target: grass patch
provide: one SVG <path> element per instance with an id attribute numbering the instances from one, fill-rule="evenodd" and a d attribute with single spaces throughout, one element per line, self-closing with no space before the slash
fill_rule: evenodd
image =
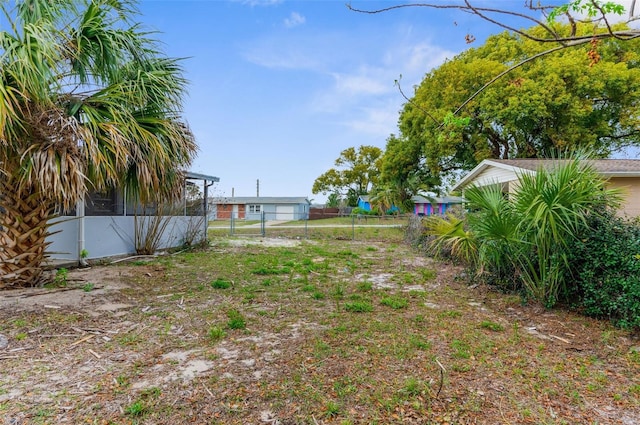
<path id="1" fill-rule="evenodd" d="M 227 315 L 228 319 L 227 326 L 229 329 L 240 330 L 246 328 L 246 322 L 244 317 L 237 309 L 232 309 L 227 311 Z"/>
<path id="2" fill-rule="evenodd" d="M 496 332 L 500 332 L 504 330 L 504 326 L 500 324 L 490 321 L 483 321 L 479 324 L 481 328 L 490 330 Z"/>
<path id="3" fill-rule="evenodd" d="M 216 326 L 212 326 L 207 333 L 208 338 L 210 342 L 215 343 L 221 340 L 226 336 L 226 332 L 221 328 Z"/>
<path id="4" fill-rule="evenodd" d="M 213 280 L 210 284 L 212 288 L 217 289 L 226 289 L 231 288 L 232 284 L 232 282 L 228 280 L 218 278 L 218 279 Z"/>
<path id="5" fill-rule="evenodd" d="M 355 300 L 351 302 L 346 302 L 344 305 L 344 309 L 349 312 L 360 313 L 371 312 L 373 311 L 373 307 L 370 302 L 361 300 Z"/>
<path id="6" fill-rule="evenodd" d="M 408 307 L 408 300 L 404 298 L 397 296 L 391 296 L 389 297 L 383 297 L 380 302 L 381 305 L 387 306 L 393 309 L 404 309 Z"/>

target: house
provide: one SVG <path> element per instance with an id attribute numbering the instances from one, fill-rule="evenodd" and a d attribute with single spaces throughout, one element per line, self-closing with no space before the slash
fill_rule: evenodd
<path id="1" fill-rule="evenodd" d="M 485 159 L 453 186 L 452 190 L 462 190 L 470 185 L 483 186 L 494 184 L 501 184 L 505 193 L 511 193 L 517 190 L 518 176 L 525 173 L 534 174 L 541 167 L 551 168 L 562 160 L 550 159 L 513 159 L 507 160 Z M 621 210 L 622 215 L 635 216 L 640 216 L 640 160 L 620 159 L 598 159 L 594 160 L 588 160 L 589 164 L 608 181 L 609 186 L 622 188 L 625 197 Z"/>
<path id="2" fill-rule="evenodd" d="M 427 198 L 420 196 L 415 196 L 411 198 L 414 203 L 414 214 L 419 215 L 443 215 L 453 206 L 462 204 L 464 200 L 460 197 L 450 196 Z"/>
<path id="3" fill-rule="evenodd" d="M 202 182 L 204 190 L 203 198 L 189 201 L 186 196 L 177 204 L 166 208 L 146 208 L 144 212 L 141 206 L 127 200 L 123 190 L 114 189 L 103 192 L 89 194 L 84 201 L 78 203 L 75 211 L 54 220 L 50 229 L 51 235 L 46 239 L 50 244 L 48 249 L 50 261 L 58 262 L 62 261 L 79 263 L 84 259 L 95 259 L 136 253 L 136 239 L 144 229 L 150 225 L 155 216 L 165 223 L 159 238 L 158 248 L 162 249 L 179 246 L 185 242 L 187 238 L 197 241 L 206 237 L 208 224 L 207 215 L 208 188 L 214 183 L 219 181 L 218 177 L 189 172 L 185 172 L 185 193 L 188 185 L 198 181 Z"/>
<path id="4" fill-rule="evenodd" d="M 370 202 L 370 197 L 366 195 L 362 195 L 358 197 L 357 206 L 359 208 L 364 211 L 370 211 L 372 210 Z"/>
<path id="5" fill-rule="evenodd" d="M 414 205 L 414 214 L 421 215 L 445 214 L 446 211 L 454 205 L 461 205 L 463 201 L 460 197 L 447 196 L 443 197 L 425 198 L 426 197 L 416 195 L 411 198 Z M 365 195 L 358 197 L 358 207 L 363 209 L 365 211 L 371 211 L 370 197 Z M 398 210 L 395 206 L 390 209 Z"/>
<path id="6" fill-rule="evenodd" d="M 305 197 L 219 197 L 210 200 L 211 210 L 210 218 L 215 219 L 220 219 L 225 220 L 232 219 L 261 220 L 263 216 L 267 220 L 295 220 L 308 219 L 310 206 L 310 201 Z"/>

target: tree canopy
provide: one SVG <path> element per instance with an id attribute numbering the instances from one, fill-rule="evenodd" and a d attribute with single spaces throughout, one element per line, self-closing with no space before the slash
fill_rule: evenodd
<path id="1" fill-rule="evenodd" d="M 342 151 L 335 163 L 335 168 L 332 168 L 318 177 L 314 182 L 312 189 L 312 194 L 318 194 L 337 193 L 342 197 L 346 197 L 349 205 L 354 206 L 357 202 L 357 197 L 368 193 L 371 188 L 377 181 L 380 163 L 379 162 L 382 155 L 382 150 L 374 146 L 362 145 L 357 148 L 353 147 L 348 148 Z"/>
<path id="2" fill-rule="evenodd" d="M 401 113 L 399 121 L 400 135 L 389 138 L 382 164 L 383 180 L 418 175 L 434 183 L 453 171 L 470 169 L 486 158 L 546 157 L 562 150 L 587 150 L 600 157 L 606 157 L 617 149 L 640 144 L 640 106 L 637 101 L 640 91 L 639 46 L 637 40 L 595 39 L 590 43 L 567 49 L 560 49 L 534 61 L 526 62 L 481 92 L 455 116 L 451 113 L 488 81 L 513 65 L 544 51 L 546 47 L 534 39 L 544 34 L 544 29 L 536 27 L 527 31 L 533 38 L 509 31 L 490 37 L 483 46 L 467 50 L 427 74 Z M 593 28 L 589 25 L 576 24 L 576 29 L 567 24 L 562 30 L 567 34 L 588 34 Z"/>

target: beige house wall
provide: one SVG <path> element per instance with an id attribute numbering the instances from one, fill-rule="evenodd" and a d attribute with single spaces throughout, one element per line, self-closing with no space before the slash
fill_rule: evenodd
<path id="1" fill-rule="evenodd" d="M 613 188 L 621 188 L 623 192 L 624 200 L 620 210 L 620 215 L 632 217 L 636 217 L 640 216 L 640 177 L 617 177 L 609 179 L 609 185 Z"/>
<path id="2" fill-rule="evenodd" d="M 624 199 L 618 214 L 621 216 L 636 217 L 640 217 L 640 177 L 614 177 L 609 179 L 608 183 L 611 188 L 622 188 Z M 498 183 L 502 183 L 505 192 L 510 193 L 516 192 L 519 188 L 519 182 L 516 173 L 510 171 L 500 170 L 496 170 L 493 166 L 483 172 L 470 183 L 481 186 Z"/>

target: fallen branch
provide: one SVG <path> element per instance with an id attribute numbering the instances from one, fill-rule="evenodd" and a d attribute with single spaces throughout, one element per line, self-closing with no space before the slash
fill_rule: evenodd
<path id="1" fill-rule="evenodd" d="M 440 381 L 438 390 L 436 394 L 436 399 L 438 398 L 443 386 L 444 380 L 444 375 L 446 372 L 446 370 L 442 364 L 441 364 L 437 358 L 435 360 L 438 365 L 440 368 Z"/>
<path id="2" fill-rule="evenodd" d="M 69 346 L 72 347 L 73 347 L 94 337 L 94 335 L 92 334 L 90 335 L 89 335 L 76 341 Z"/>

